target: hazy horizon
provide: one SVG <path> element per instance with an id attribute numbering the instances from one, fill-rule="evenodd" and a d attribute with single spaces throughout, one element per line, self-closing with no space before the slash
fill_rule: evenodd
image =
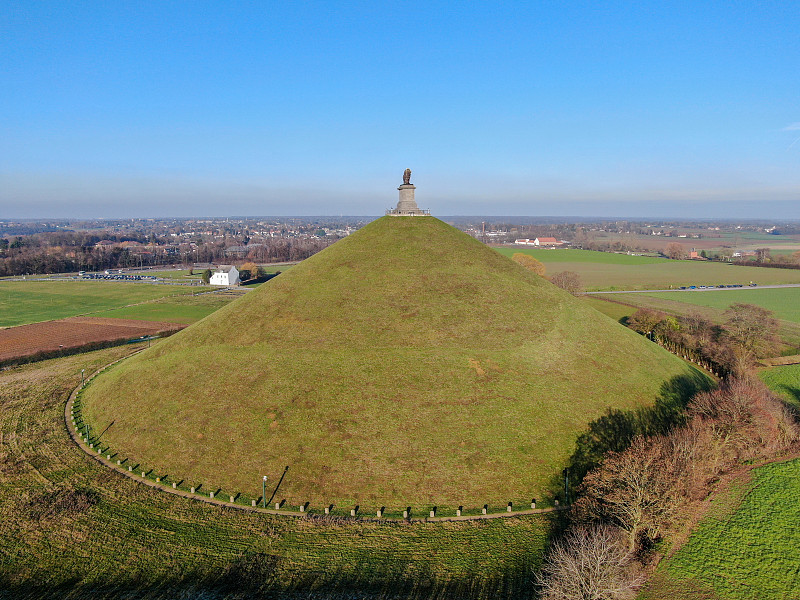
<path id="1" fill-rule="evenodd" d="M 800 12 L 777 5 L 711 3 L 676 6 L 659 3 L 523 3 L 500 6 L 443 2 L 418 5 L 368 2 L 334 5 L 177 3 L 132 5 L 9 2 L 0 7 L 4 94 L 0 98 L 0 218 L 174 217 L 197 214 L 381 214 L 396 203 L 403 170 L 411 167 L 419 205 L 437 214 L 619 216 L 631 218 L 709 218 L 800 219 L 800 85 L 792 73 L 800 72 Z"/>

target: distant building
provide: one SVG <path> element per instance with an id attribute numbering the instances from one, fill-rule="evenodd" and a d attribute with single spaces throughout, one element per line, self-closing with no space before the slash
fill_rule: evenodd
<path id="1" fill-rule="evenodd" d="M 240 282 L 239 273 L 235 266 L 225 265 L 219 267 L 217 271 L 212 274 L 209 282 L 211 285 L 228 286 L 239 285 Z"/>
<path id="2" fill-rule="evenodd" d="M 555 238 L 551 237 L 540 237 L 542 238 L 528 239 L 516 239 L 514 242 L 515 245 L 540 246 L 558 246 L 563 245 L 564 242 L 559 241 Z"/>
<path id="3" fill-rule="evenodd" d="M 251 251 L 259 247 L 263 246 L 263 244 L 256 243 L 243 246 L 230 246 L 226 248 L 224 252 L 226 256 L 232 256 L 242 258 L 246 257 Z"/>

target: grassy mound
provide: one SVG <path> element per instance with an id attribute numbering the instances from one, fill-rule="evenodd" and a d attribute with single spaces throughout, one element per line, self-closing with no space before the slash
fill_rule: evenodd
<path id="1" fill-rule="evenodd" d="M 359 504 L 363 507 L 424 504 L 472 506 L 538 497 L 565 463 L 581 430 L 610 407 L 625 409 L 652 404 L 664 382 L 690 371 L 683 362 L 468 236 L 434 218 L 385 218 L 378 220 L 192 326 L 104 374 L 85 391 L 84 410 L 99 432 L 112 422 L 102 439 L 120 453 L 169 474 L 213 488 L 259 495 L 263 474 L 274 484 L 285 465 L 291 466 L 276 498 L 286 498 L 290 504 Z"/>

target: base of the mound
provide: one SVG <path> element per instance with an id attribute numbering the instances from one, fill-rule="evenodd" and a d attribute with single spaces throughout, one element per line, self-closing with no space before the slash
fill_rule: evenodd
<path id="1" fill-rule="evenodd" d="M 91 428 L 81 431 L 86 425 L 82 419 L 80 404 L 80 394 L 94 378 L 110 367 L 142 351 L 138 349 L 127 356 L 116 360 L 95 371 L 73 390 L 65 406 L 64 417 L 67 430 L 74 443 L 94 460 L 123 476 L 159 491 L 214 505 L 257 513 L 294 518 L 314 518 L 319 519 L 395 523 L 399 522 L 420 523 L 479 520 L 537 515 L 570 509 L 568 505 L 559 505 L 556 499 L 554 506 L 537 508 L 535 500 L 531 502 L 531 508 L 519 510 L 510 502 L 504 507 L 490 507 L 486 504 L 479 508 L 424 507 L 408 507 L 398 510 L 386 510 L 385 506 L 374 511 L 375 516 L 362 510 L 360 506 L 344 508 L 331 505 L 317 509 L 306 504 L 290 508 L 278 501 L 273 509 L 262 506 L 263 498 L 251 499 L 240 495 L 223 495 L 220 490 L 209 492 L 192 487 L 187 490 L 182 488 L 183 481 L 175 480 L 167 483 L 166 477 L 157 477 L 152 469 L 147 470 L 139 464 L 133 465 L 130 459 L 118 459 L 115 453 L 89 433 Z"/>

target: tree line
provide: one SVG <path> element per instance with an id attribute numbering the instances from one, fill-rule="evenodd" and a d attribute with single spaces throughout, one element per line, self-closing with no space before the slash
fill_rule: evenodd
<path id="1" fill-rule="evenodd" d="M 684 424 L 663 435 L 635 437 L 625 450 L 608 453 L 600 465 L 586 476 L 580 486 L 564 532 L 553 544 L 537 581 L 542 599 L 549 600 L 602 599 L 619 600 L 635 597 L 659 558 L 655 545 L 664 538 L 676 535 L 691 524 L 691 517 L 698 504 L 706 499 L 721 476 L 736 470 L 744 464 L 769 460 L 800 449 L 800 432 L 796 414 L 770 392 L 755 376 L 727 378 L 718 389 L 696 395 L 686 410 Z"/>
<path id="2" fill-rule="evenodd" d="M 750 305 L 732 305 L 722 326 L 715 326 L 698 316 L 676 318 L 645 309 L 637 313 L 630 326 L 647 335 L 654 331 L 687 347 L 693 347 L 727 366 L 727 374 L 716 389 L 696 393 L 666 431 L 616 427 L 625 434 L 612 441 L 617 445 L 603 455 L 578 486 L 577 498 L 536 579 L 541 599 L 550 600 L 618 600 L 634 598 L 659 560 L 656 544 L 688 528 L 697 506 L 709 496 L 715 483 L 723 476 L 751 464 L 769 460 L 800 450 L 800 429 L 797 412 L 769 391 L 753 372 L 754 359 L 774 350 L 776 324 L 769 311 Z"/>
<path id="3" fill-rule="evenodd" d="M 204 240 L 188 244 L 174 245 L 166 238 L 150 235 L 117 235 L 110 232 L 54 232 L 0 239 L 0 276 L 58 273 L 166 265 L 190 265 L 196 263 L 227 263 L 245 260 L 264 263 L 297 261 L 305 259 L 328 246 L 333 240 L 316 237 L 290 238 L 267 238 L 256 243 L 243 256 L 231 257 L 227 250 L 234 241 L 221 239 Z M 121 246 L 125 242 L 137 242 L 143 245 L 132 249 Z M 113 242 L 109 247 L 96 246 L 102 240 Z"/>
<path id="4" fill-rule="evenodd" d="M 780 345 L 778 334 L 779 324 L 770 311 L 752 304 L 734 303 L 723 313 L 724 323 L 717 325 L 697 312 L 686 316 L 676 316 L 652 309 L 641 308 L 627 319 L 627 325 L 639 333 L 666 347 L 672 352 L 705 364 L 709 370 L 719 375 L 743 374 L 755 360 L 776 354 Z"/>

